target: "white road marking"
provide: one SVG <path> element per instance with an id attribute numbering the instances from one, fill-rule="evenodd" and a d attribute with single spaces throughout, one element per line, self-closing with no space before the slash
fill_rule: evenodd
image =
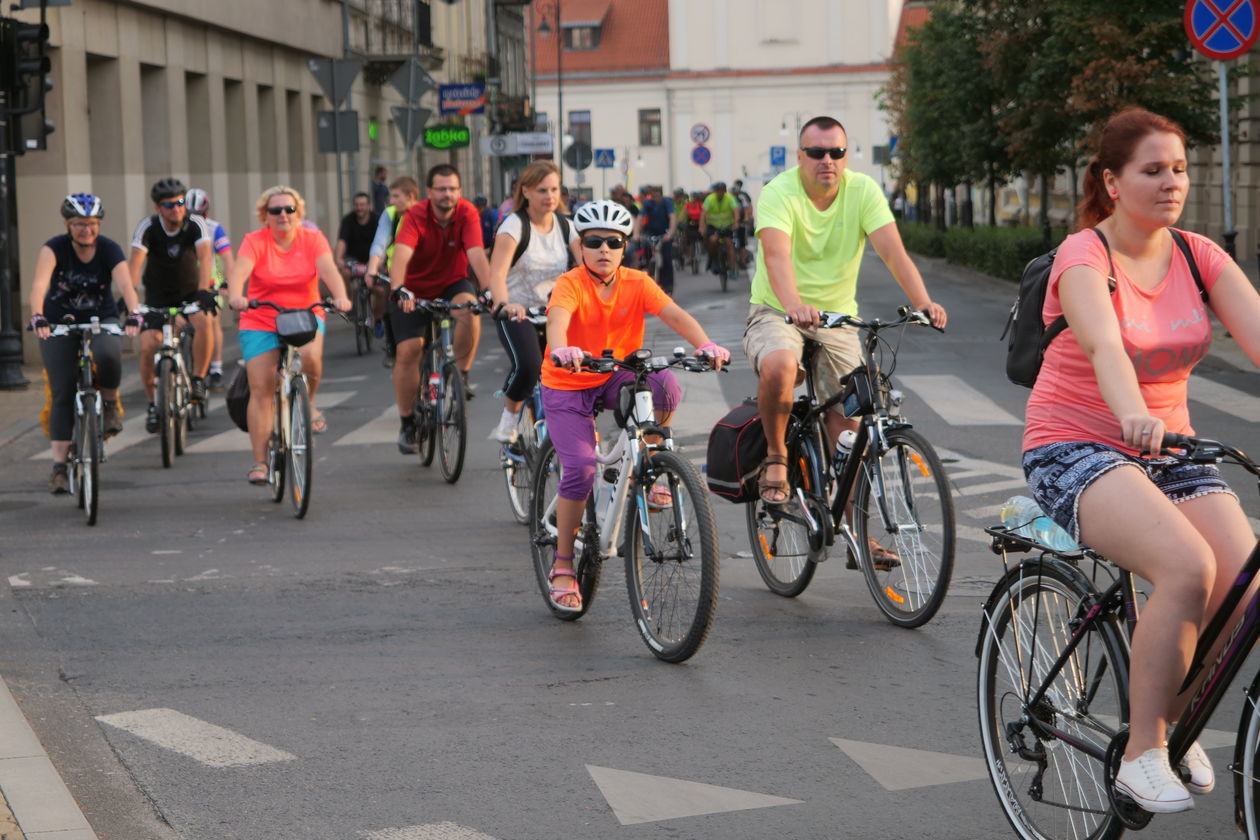
<path id="1" fill-rule="evenodd" d="M 221 727 L 171 709 L 157 708 L 97 716 L 98 721 L 123 730 L 166 749 L 186 756 L 211 767 L 225 767 L 255 765 L 296 760 L 296 756 Z"/>
<path id="2" fill-rule="evenodd" d="M 325 384 L 330 384 L 352 382 L 359 382 L 367 380 L 367 374 L 360 374 L 362 375 L 341 376 L 343 377 L 326 378 L 321 381 Z"/>
<path id="3" fill-rule="evenodd" d="M 115 437 L 108 439 L 105 443 L 106 456 L 109 457 L 151 438 L 156 441 L 157 437 L 146 432 L 144 427 L 145 419 L 144 409 L 131 412 L 126 419 L 123 431 Z M 32 456 L 30 460 L 51 460 L 52 456 L 50 451 L 44 451 Z"/>
<path id="4" fill-rule="evenodd" d="M 228 430 L 199 441 L 188 448 L 186 452 L 197 454 L 231 452 L 247 452 L 251 450 L 249 435 L 234 426 Z M 356 391 L 322 393 L 317 397 L 316 406 L 321 411 L 339 404 L 354 396 Z"/>
<path id="5" fill-rule="evenodd" d="M 1247 421 L 1252 421 L 1260 416 L 1260 398 L 1240 390 L 1197 376 L 1191 376 L 1188 384 L 1189 398 Z"/>
<path id="6" fill-rule="evenodd" d="M 157 555 L 175 555 L 182 554 L 182 550 L 174 549 L 167 549 L 163 550 L 153 550 L 150 554 Z"/>
<path id="7" fill-rule="evenodd" d="M 590 765 L 585 766 L 616 817 L 623 826 L 669 819 L 801 803 L 802 801 L 685 780 Z"/>
<path id="8" fill-rule="evenodd" d="M 388 444 L 396 442 L 399 428 L 399 416 L 396 406 L 391 406 L 375 419 L 361 426 L 338 439 L 333 445 L 338 446 Z"/>
<path id="9" fill-rule="evenodd" d="M 1023 420 L 1012 415 L 960 377 L 952 375 L 899 375 L 896 379 L 904 386 L 914 391 L 934 412 L 951 425 L 978 425 L 989 426 L 998 425 L 1023 426 Z"/>
<path id="10" fill-rule="evenodd" d="M 451 822 L 438 823 L 386 829 L 363 833 L 367 840 L 497 840 L 494 837 Z"/>
<path id="11" fill-rule="evenodd" d="M 697 374 L 680 373 L 678 378 L 683 388 L 683 398 L 679 408 L 671 424 L 676 438 L 692 435 L 702 435 L 707 437 L 716 422 L 728 413 L 729 409 L 721 389 L 719 378 L 720 374 L 713 373 Z"/>
<path id="12" fill-rule="evenodd" d="M 944 784 L 986 779 L 987 773 L 984 762 L 976 758 L 872 743 L 832 738 L 830 740 L 886 790 L 893 791 Z"/>
<path id="13" fill-rule="evenodd" d="M 23 573 L 8 577 L 8 581 L 11 587 L 28 587 L 32 586 L 32 582 L 29 579 L 29 573 Z"/>
<path id="14" fill-rule="evenodd" d="M 1028 490 L 1027 480 L 1021 477 L 970 485 L 966 487 L 957 488 L 956 493 L 961 496 L 967 496 L 978 495 L 1001 490 Z"/>

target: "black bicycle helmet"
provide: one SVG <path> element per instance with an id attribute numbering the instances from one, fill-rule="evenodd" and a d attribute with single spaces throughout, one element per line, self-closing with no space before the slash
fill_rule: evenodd
<path id="1" fill-rule="evenodd" d="M 61 207 L 61 214 L 64 219 L 81 218 L 103 218 L 104 214 L 103 201 L 97 196 L 90 193 L 74 193 L 66 196 Z"/>
<path id="2" fill-rule="evenodd" d="M 151 199 L 155 203 L 178 196 L 186 194 L 188 190 L 187 186 L 177 178 L 172 177 L 168 177 L 159 180 L 154 184 L 151 190 Z"/>

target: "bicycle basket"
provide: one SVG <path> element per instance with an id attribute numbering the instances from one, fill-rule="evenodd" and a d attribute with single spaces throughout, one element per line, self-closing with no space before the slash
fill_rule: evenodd
<path id="1" fill-rule="evenodd" d="M 848 376 L 843 393 L 841 404 L 844 416 L 851 418 L 873 412 L 875 407 L 875 400 L 865 366 L 859 366 Z"/>
<path id="2" fill-rule="evenodd" d="M 276 331 L 281 341 L 289 346 L 298 347 L 310 342 L 318 332 L 318 320 L 314 313 L 308 310 L 286 310 L 276 314 Z"/>

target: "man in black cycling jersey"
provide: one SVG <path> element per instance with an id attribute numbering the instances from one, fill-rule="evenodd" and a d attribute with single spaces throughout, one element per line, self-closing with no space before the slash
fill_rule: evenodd
<path id="1" fill-rule="evenodd" d="M 145 286 L 145 304 L 155 307 L 173 307 L 197 301 L 207 313 L 216 309 L 212 273 L 213 266 L 212 233 L 203 217 L 188 213 L 185 201 L 187 187 L 176 178 L 168 177 L 155 182 L 151 191 L 156 213 L 139 221 L 131 243 L 130 269 L 133 282 Z M 140 342 L 140 374 L 149 401 L 145 427 L 150 434 L 158 431 L 158 417 L 154 399 L 154 354 L 162 344 L 160 326 L 146 323 Z M 212 356 L 212 337 L 205 313 L 197 313 L 189 318 L 194 328 L 192 394 L 193 401 L 204 400 L 206 395 L 205 379 Z"/>

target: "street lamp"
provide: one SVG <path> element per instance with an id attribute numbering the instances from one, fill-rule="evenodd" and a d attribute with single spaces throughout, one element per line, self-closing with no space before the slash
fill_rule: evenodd
<path id="1" fill-rule="evenodd" d="M 557 146 L 556 155 L 561 184 L 564 184 L 564 167 L 563 150 L 564 130 L 562 51 L 561 0 L 537 3 L 537 12 L 541 20 L 537 28 L 537 35 L 545 39 L 555 35 L 556 53 L 557 115 L 555 123 Z M 550 23 L 549 17 L 555 20 L 554 30 Z M 535 66 L 535 76 L 538 71 Z"/>

